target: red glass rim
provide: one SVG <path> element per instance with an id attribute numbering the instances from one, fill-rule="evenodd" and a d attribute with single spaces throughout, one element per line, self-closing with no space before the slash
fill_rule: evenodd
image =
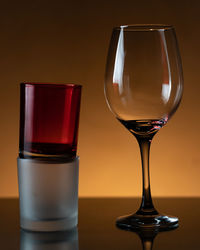
<path id="1" fill-rule="evenodd" d="M 44 87 L 56 87 L 71 88 L 82 88 L 82 85 L 78 84 L 70 83 L 53 83 L 47 82 L 49 83 L 43 82 L 22 82 L 21 85 L 25 85 L 26 87 L 31 86 L 37 87 L 37 86 L 41 87 L 39 86 Z"/>

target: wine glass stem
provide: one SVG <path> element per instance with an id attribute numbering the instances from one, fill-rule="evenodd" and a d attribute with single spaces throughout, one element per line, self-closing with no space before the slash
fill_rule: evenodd
<path id="1" fill-rule="evenodd" d="M 146 136 L 136 136 L 137 139 L 140 147 L 141 157 L 142 163 L 142 167 L 143 185 L 143 189 L 142 202 L 139 211 L 136 213 L 141 214 L 146 214 L 148 215 L 157 213 L 153 205 L 151 194 L 150 183 L 149 164 L 149 156 L 151 141 L 153 137 L 153 135 L 150 135 Z"/>
<path id="2" fill-rule="evenodd" d="M 146 240 L 142 242 L 143 248 L 143 250 L 152 250 L 153 245 L 153 241 L 149 240 Z"/>

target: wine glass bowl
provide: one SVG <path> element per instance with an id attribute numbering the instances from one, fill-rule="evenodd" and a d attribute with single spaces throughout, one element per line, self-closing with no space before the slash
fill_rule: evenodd
<path id="1" fill-rule="evenodd" d="M 143 177 L 143 193 L 141 206 L 137 213 L 117 220 L 117 225 L 124 228 L 151 227 L 168 228 L 176 226 L 178 222 L 177 218 L 162 215 L 157 212 L 153 205 L 151 197 L 149 171 L 149 153 L 151 141 L 156 132 L 166 124 L 178 107 L 181 100 L 183 89 L 183 76 L 180 56 L 174 27 L 169 25 L 124 25 L 113 29 L 107 59 L 105 78 L 105 94 L 108 106 L 115 116 L 136 138 L 139 144 L 141 152 Z"/>
<path id="2" fill-rule="evenodd" d="M 105 78 L 105 93 L 108 104 L 111 110 L 119 119 L 126 120 L 154 120 L 161 119 L 168 120 L 179 105 L 182 94 L 182 69 L 174 28 L 170 26 L 152 26 L 122 26 L 113 30 L 108 54 Z"/>

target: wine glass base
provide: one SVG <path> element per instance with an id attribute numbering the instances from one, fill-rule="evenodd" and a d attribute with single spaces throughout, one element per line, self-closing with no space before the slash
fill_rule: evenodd
<path id="1" fill-rule="evenodd" d="M 143 230 L 153 230 L 155 229 L 159 231 L 166 231 L 174 229 L 178 227 L 178 218 L 176 217 L 158 214 L 156 215 L 144 215 L 132 214 L 134 215 L 123 216 L 118 218 L 116 222 L 116 224 L 119 228 L 132 231 Z"/>

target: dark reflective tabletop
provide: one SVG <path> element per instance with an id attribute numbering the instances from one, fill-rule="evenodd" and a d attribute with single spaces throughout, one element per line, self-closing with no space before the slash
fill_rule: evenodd
<path id="1" fill-rule="evenodd" d="M 126 249 L 165 250 L 173 250 L 177 249 L 186 250 L 196 250 L 200 249 L 200 245 L 198 240 L 200 229 L 200 199 L 193 198 L 154 199 L 155 206 L 158 210 L 169 215 L 174 215 L 179 217 L 179 228 L 168 232 L 153 232 L 149 234 L 139 234 L 121 230 L 115 227 L 115 219 L 119 216 L 135 212 L 139 205 L 139 199 L 120 199 L 116 198 L 98 199 L 79 199 L 79 224 L 78 229 L 70 232 L 52 233 L 33 233 L 20 230 L 19 225 L 19 211 L 17 199 L 0 199 L 0 237 L 1 249 L 33 250 L 85 250 L 93 249 L 98 250 L 107 249 L 122 250 Z M 151 246 L 151 241 L 154 244 Z"/>

